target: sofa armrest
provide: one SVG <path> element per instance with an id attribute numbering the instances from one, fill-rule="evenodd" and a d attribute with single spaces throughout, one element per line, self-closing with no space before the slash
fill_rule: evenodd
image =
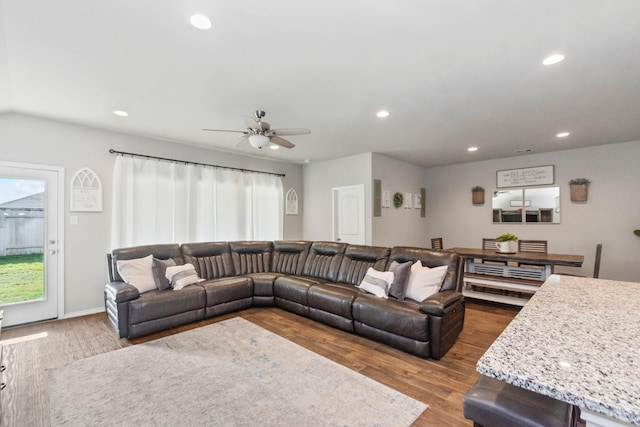
<path id="1" fill-rule="evenodd" d="M 139 293 L 138 289 L 131 285 L 121 281 L 114 281 L 112 282 L 108 282 L 105 287 L 105 291 L 111 300 L 120 303 L 130 301 L 135 299 L 139 297 Z"/>
<path id="2" fill-rule="evenodd" d="M 453 290 L 446 290 L 434 294 L 423 300 L 420 306 L 420 310 L 424 313 L 432 316 L 436 316 L 440 317 L 444 316 L 450 306 L 456 304 L 465 298 L 462 294 Z"/>

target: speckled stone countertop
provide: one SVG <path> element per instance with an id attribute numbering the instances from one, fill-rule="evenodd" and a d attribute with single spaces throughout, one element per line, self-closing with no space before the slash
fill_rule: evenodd
<path id="1" fill-rule="evenodd" d="M 640 425 L 640 283 L 552 275 L 513 320 L 477 363 L 477 372 L 572 404 L 597 414 L 602 414 L 633 425 Z"/>

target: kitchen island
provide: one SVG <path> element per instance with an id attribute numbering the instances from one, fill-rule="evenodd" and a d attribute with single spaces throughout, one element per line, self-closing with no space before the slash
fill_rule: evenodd
<path id="1" fill-rule="evenodd" d="M 640 283 L 551 275 L 476 364 L 478 373 L 579 406 L 588 426 L 631 426 L 640 424 Z"/>

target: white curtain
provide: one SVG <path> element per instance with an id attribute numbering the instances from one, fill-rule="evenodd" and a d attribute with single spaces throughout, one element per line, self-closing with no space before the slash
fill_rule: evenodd
<path id="1" fill-rule="evenodd" d="M 283 197 L 282 180 L 278 176 L 162 161 L 151 159 L 116 156 L 113 179 L 112 248 L 157 243 L 211 241 L 257 240 L 276 240 L 283 238 Z"/>

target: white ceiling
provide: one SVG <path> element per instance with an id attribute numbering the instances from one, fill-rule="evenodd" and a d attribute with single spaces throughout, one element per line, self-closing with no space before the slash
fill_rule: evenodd
<path id="1" fill-rule="evenodd" d="M 289 137 L 296 147 L 290 150 L 263 150 L 258 154 L 291 162 L 315 161 L 374 151 L 419 165 L 432 166 L 512 156 L 523 148 L 541 152 L 627 141 L 640 140 L 640 0 L 350 0 L 217 0 L 0 0 L 0 112 L 11 111 L 241 153 L 256 153 L 255 148 L 236 148 L 236 134 L 204 132 L 200 128 L 244 129 L 243 116 L 261 108 L 273 127 L 309 127 L 313 134 Z M 207 14 L 213 21 L 213 28 L 203 32 L 188 25 L 188 18 L 195 12 Z M 543 57 L 556 52 L 565 53 L 566 60 L 554 66 L 542 66 Z M 129 118 L 118 118 L 111 113 L 118 108 L 130 112 Z M 374 116 L 380 108 L 391 112 L 385 120 Z M 572 134 L 560 141 L 555 135 L 565 129 Z M 479 146 L 477 153 L 467 153 L 468 146 Z"/>

